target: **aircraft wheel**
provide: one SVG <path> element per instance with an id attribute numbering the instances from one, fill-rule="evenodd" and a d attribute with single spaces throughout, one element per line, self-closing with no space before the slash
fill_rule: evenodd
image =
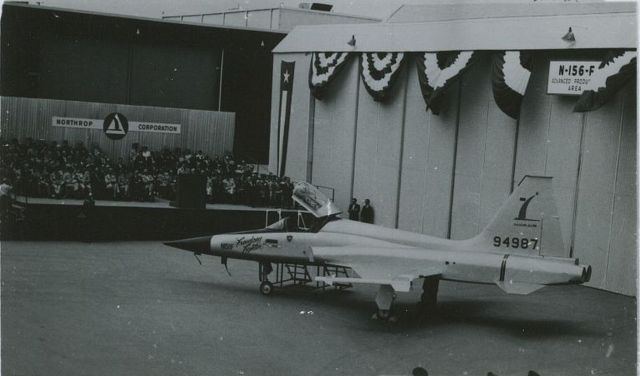
<path id="1" fill-rule="evenodd" d="M 385 310 L 379 309 L 377 312 L 377 318 L 381 320 L 388 320 L 390 317 L 390 310 Z"/>
<path id="2" fill-rule="evenodd" d="M 260 287 L 259 288 L 261 293 L 266 296 L 270 295 L 273 291 L 273 285 L 271 282 L 267 281 L 263 281 L 260 285 Z"/>

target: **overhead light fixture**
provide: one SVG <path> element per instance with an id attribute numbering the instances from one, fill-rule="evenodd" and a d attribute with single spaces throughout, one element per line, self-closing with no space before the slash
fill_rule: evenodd
<path id="1" fill-rule="evenodd" d="M 567 42 L 575 42 L 576 40 L 576 39 L 572 31 L 572 29 L 570 26 L 568 31 L 561 39 Z"/>
<path id="2" fill-rule="evenodd" d="M 346 43 L 354 48 L 356 44 L 356 40 L 354 35 L 353 34 L 349 42 Z"/>

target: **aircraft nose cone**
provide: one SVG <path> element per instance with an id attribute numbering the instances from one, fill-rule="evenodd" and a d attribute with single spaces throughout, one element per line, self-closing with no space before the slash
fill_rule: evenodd
<path id="1" fill-rule="evenodd" d="M 199 253 L 210 253 L 210 244 L 211 236 L 204 236 L 202 237 L 198 237 L 185 239 L 166 242 L 164 244 L 168 246 L 192 252 Z"/>

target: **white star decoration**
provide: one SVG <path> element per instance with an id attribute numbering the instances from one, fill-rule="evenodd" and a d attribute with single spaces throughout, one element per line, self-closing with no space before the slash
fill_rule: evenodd
<path id="1" fill-rule="evenodd" d="M 287 69 L 283 75 L 285 84 L 289 82 L 289 78 L 290 74 L 289 73 Z"/>

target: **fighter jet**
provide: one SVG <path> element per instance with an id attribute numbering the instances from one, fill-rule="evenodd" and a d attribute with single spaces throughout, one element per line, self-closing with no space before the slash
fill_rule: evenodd
<path id="1" fill-rule="evenodd" d="M 579 259 L 544 256 L 556 253 L 564 248 L 550 177 L 525 176 L 483 231 L 475 237 L 465 240 L 450 240 L 344 219 L 336 205 L 314 186 L 305 182 L 294 183 L 293 199 L 316 217 L 315 224 L 309 228 L 299 228 L 294 218 L 285 218 L 263 229 L 173 241 L 164 244 L 199 254 L 219 256 L 226 268 L 228 259 L 254 260 L 260 264 L 260 291 L 267 296 L 275 287 L 269 279 L 273 263 L 292 263 L 306 265 L 343 267 L 349 273 L 343 274 L 316 275 L 312 280 L 329 285 L 349 286 L 367 284 L 379 286 L 375 300 L 378 318 L 388 320 L 396 294 L 422 289 L 421 302 L 431 307 L 436 305 L 439 280 L 483 284 L 495 284 L 508 294 L 527 295 L 548 285 L 580 284 L 590 281 L 591 266 L 580 264 Z"/>

